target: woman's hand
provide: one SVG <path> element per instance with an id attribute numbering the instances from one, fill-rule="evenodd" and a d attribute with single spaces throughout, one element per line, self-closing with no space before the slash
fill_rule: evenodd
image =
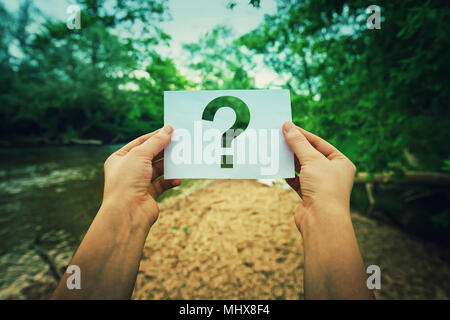
<path id="1" fill-rule="evenodd" d="M 286 142 L 295 154 L 295 170 L 300 174 L 294 178 L 287 180 L 288 184 L 301 196 L 302 202 L 297 209 L 295 215 L 295 220 L 297 227 L 301 230 L 304 223 L 309 219 L 313 212 L 316 214 L 323 212 L 339 214 L 349 214 L 349 208 L 350 196 L 353 184 L 356 168 L 352 162 L 333 146 L 319 137 L 303 129 L 296 126 L 291 122 L 286 122 L 283 127 Z"/>
<path id="2" fill-rule="evenodd" d="M 165 180 L 162 175 L 164 171 L 162 158 L 164 149 L 170 142 L 173 129 L 167 125 L 161 129 L 138 138 L 129 143 L 111 155 L 105 163 L 105 184 L 103 201 L 101 207 L 70 264 L 79 267 L 81 274 L 81 288 L 76 290 L 69 290 L 67 286 L 68 274 L 65 273 L 53 295 L 53 299 L 129 299 L 133 291 L 145 241 L 151 226 L 156 220 L 158 216 L 158 207 L 155 199 L 164 191 L 180 184 L 181 180 Z"/>
<path id="3" fill-rule="evenodd" d="M 105 181 L 103 201 L 102 206 L 122 208 L 121 212 L 127 212 L 133 226 L 143 225 L 150 226 L 157 220 L 159 211 L 156 201 L 157 197 L 163 193 L 167 189 L 177 186 L 182 182 L 178 179 L 172 180 L 165 180 L 163 176 L 164 169 L 163 164 L 164 149 L 170 142 L 173 130 L 171 126 L 167 125 L 161 129 L 142 136 L 132 141 L 111 155 L 106 161 L 104 165 L 105 175 Z"/>
<path id="4" fill-rule="evenodd" d="M 291 122 L 286 122 L 283 127 L 286 142 L 295 153 L 296 169 L 300 176 L 287 181 L 298 193 L 302 200 L 295 213 L 295 222 L 302 234 L 304 247 L 304 285 L 305 299 L 373 299 L 374 295 L 367 287 L 366 283 L 367 277 L 350 217 L 350 196 L 356 169 L 352 162 L 328 142 L 296 126 Z"/>

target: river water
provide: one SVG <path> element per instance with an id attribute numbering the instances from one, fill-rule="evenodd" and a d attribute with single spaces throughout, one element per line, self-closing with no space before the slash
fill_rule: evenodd
<path id="1" fill-rule="evenodd" d="M 47 298 L 56 281 L 51 275 L 49 266 L 36 252 L 36 248 L 47 254 L 57 266 L 62 268 L 69 262 L 73 251 L 78 245 L 100 206 L 103 184 L 103 164 L 106 158 L 121 146 L 114 145 L 110 146 L 87 146 L 45 147 L 10 149 L 0 149 L 0 299 L 11 298 Z"/>

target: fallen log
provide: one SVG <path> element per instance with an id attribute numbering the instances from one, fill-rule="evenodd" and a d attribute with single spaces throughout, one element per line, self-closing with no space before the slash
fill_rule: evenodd
<path id="1" fill-rule="evenodd" d="M 441 173 L 435 172 L 429 172 L 412 171 L 408 172 L 405 172 L 405 174 L 402 178 L 398 178 L 392 173 L 385 173 L 375 174 L 371 176 L 365 172 L 360 172 L 355 178 L 355 184 L 376 183 L 380 183 L 387 184 L 391 183 L 404 184 L 417 184 L 434 185 L 445 186 L 450 185 L 450 174 Z"/>

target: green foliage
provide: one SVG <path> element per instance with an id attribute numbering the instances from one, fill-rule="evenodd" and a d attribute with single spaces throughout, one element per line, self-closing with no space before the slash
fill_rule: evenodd
<path id="1" fill-rule="evenodd" d="M 251 89 L 256 86 L 252 74 L 255 53 L 263 55 L 265 63 L 287 80 L 285 85 L 291 92 L 294 121 L 331 141 L 357 164 L 360 170 L 372 172 L 393 171 L 399 174 L 406 169 L 449 171 L 450 147 L 448 129 L 450 122 L 448 79 L 450 63 L 445 50 L 450 46 L 448 21 L 450 14 L 446 1 L 380 1 L 382 21 L 380 30 L 368 30 L 366 25 L 368 1 L 278 1 L 278 13 L 265 17 L 264 24 L 237 40 L 229 27 L 218 26 L 208 32 L 195 43 L 185 44 L 184 49 L 189 60 L 188 69 L 189 80 L 181 74 L 172 60 L 161 56 L 154 50 L 155 44 L 164 43 L 171 38 L 157 25 L 168 17 L 166 0 L 111 0 L 79 0 L 82 10 L 82 29 L 69 31 L 63 22 L 45 21 L 34 35 L 27 32 L 32 21 L 32 1 L 24 1 L 17 17 L 11 16 L 0 3 L 0 118 L 1 122 L 0 137 L 4 141 L 22 138 L 61 142 L 82 138 L 97 138 L 109 143 L 123 141 L 163 125 L 163 91 L 185 89 Z M 262 1 L 243 1 L 247 5 L 259 7 Z M 238 2 L 230 0 L 228 7 L 233 8 Z"/>
<path id="2" fill-rule="evenodd" d="M 187 234 L 189 234 L 191 230 L 189 226 L 185 226 L 184 228 L 183 226 L 183 231 Z"/>
<path id="3" fill-rule="evenodd" d="M 433 223 L 435 227 L 442 229 L 450 229 L 450 212 L 447 210 L 431 217 Z"/>
<path id="4" fill-rule="evenodd" d="M 359 169 L 373 172 L 408 169 L 441 170 L 443 161 L 450 156 L 449 132 L 450 118 L 448 78 L 450 63 L 445 50 L 450 47 L 448 20 L 450 16 L 450 10 L 446 1 L 382 1 L 377 3 L 381 8 L 382 21 L 380 30 L 368 30 L 365 24 L 368 16 L 365 11 L 371 1 L 279 1 L 278 14 L 266 17 L 263 25 L 241 38 L 241 43 L 257 53 L 264 54 L 265 60 L 276 72 L 289 74 L 291 78 L 286 85 L 291 89 L 294 119 L 298 124 L 319 134 L 332 141 L 358 165 Z M 418 165 L 413 167 L 405 153 L 411 153 Z"/>
<path id="5" fill-rule="evenodd" d="M 27 34 L 27 27 L 31 22 L 30 17 L 31 3 L 25 1 L 13 29 L 9 30 L 6 23 L 0 25 L 3 51 L 9 55 L 7 36 L 17 40 L 22 58 L 2 57 L 2 75 L 0 81 L 8 81 L 2 88 L 0 118 L 3 124 L 0 133 L 4 139 L 13 140 L 18 137 L 43 142 L 51 141 L 65 142 L 75 138 L 94 138 L 109 142 L 124 141 L 160 127 L 163 121 L 163 90 L 174 89 L 184 89 L 188 84 L 187 80 L 179 74 L 171 60 L 162 58 L 151 49 L 155 45 L 170 38 L 155 23 L 165 17 L 165 2 L 160 0 L 144 1 L 112 1 L 113 9 L 110 14 L 104 0 L 84 0 L 79 2 L 82 7 L 82 28 L 78 30 L 69 30 L 64 22 L 45 21 L 37 34 Z M 135 75 L 135 70 L 144 70 L 144 65 L 152 77 L 138 79 Z M 13 18 L 0 6 L 0 14 L 5 22 Z M 116 36 L 117 30 L 121 30 L 121 37 Z"/>
<path id="6" fill-rule="evenodd" d="M 215 90 L 238 89 L 250 89 L 254 88 L 254 82 L 253 78 L 249 76 L 248 71 L 252 68 L 253 64 L 251 57 L 243 52 L 239 45 L 234 41 L 232 31 L 228 28 L 224 26 L 218 26 L 207 33 L 196 43 L 185 44 L 183 48 L 188 52 L 190 63 L 189 67 L 196 72 L 198 80 L 197 85 L 199 89 Z"/>
<path id="7" fill-rule="evenodd" d="M 450 158 L 446 159 L 444 162 L 444 167 L 443 165 L 442 170 L 446 172 L 450 172 Z"/>
<path id="8" fill-rule="evenodd" d="M 238 4 L 236 0 L 229 0 L 227 4 L 227 8 L 233 10 L 237 5 Z M 256 8 L 259 8 L 260 6 L 261 0 L 249 0 L 248 3 L 250 5 Z"/>

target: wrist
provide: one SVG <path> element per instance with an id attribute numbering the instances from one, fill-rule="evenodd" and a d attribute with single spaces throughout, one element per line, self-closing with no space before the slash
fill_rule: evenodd
<path id="1" fill-rule="evenodd" d="M 132 232 L 143 232 L 148 233 L 149 230 L 154 223 L 156 219 L 149 218 L 156 215 L 159 213 L 145 213 L 137 206 L 132 203 L 129 203 L 125 201 L 119 201 L 104 199 L 101 205 L 98 215 L 106 219 L 116 228 L 126 229 Z"/>
<path id="2" fill-rule="evenodd" d="M 303 237 L 307 236 L 311 234 L 327 232 L 334 228 L 338 228 L 344 223 L 351 223 L 349 205 L 338 203 L 326 202 L 328 203 L 316 203 L 305 208 L 301 204 L 296 213 L 296 223 L 298 228 L 302 234 Z"/>

